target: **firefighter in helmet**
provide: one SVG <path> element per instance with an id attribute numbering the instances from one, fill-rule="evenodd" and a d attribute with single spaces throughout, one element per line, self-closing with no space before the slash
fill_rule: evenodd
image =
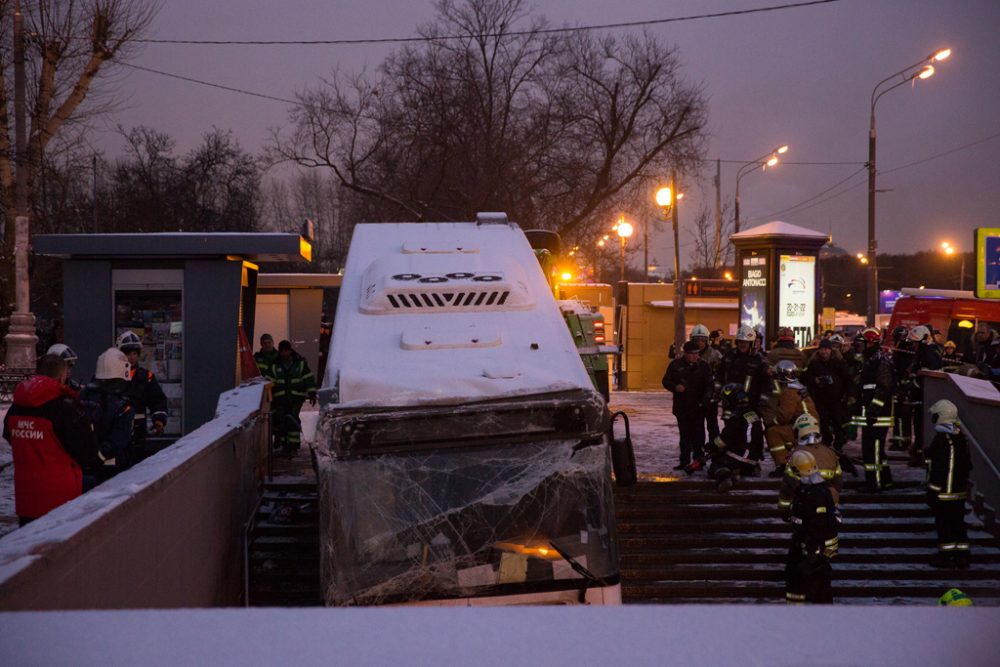
<path id="1" fill-rule="evenodd" d="M 134 409 L 134 423 L 131 449 L 132 465 L 153 454 L 159 448 L 147 442 L 150 428 L 153 434 L 158 436 L 163 434 L 166 425 L 168 404 L 167 399 L 154 374 L 139 365 L 139 358 L 143 345 L 138 335 L 133 330 L 126 330 L 116 339 L 116 347 L 127 356 L 130 367 L 130 376 L 125 395 Z M 152 426 L 147 428 L 147 413 Z"/>
<path id="2" fill-rule="evenodd" d="M 790 503 L 788 519 L 793 525 L 793 533 L 785 568 L 786 590 L 786 601 L 790 603 L 832 603 L 831 583 L 832 575 L 830 560 L 837 555 L 839 547 L 840 512 L 812 454 L 804 450 L 794 451 L 789 464 L 795 468 L 799 479 Z"/>
<path id="3" fill-rule="evenodd" d="M 909 402 L 912 407 L 914 417 L 913 424 L 914 442 L 910 444 L 909 453 L 911 467 L 924 467 L 923 451 L 927 446 L 923 426 L 923 377 L 919 372 L 925 370 L 939 370 L 943 365 L 943 354 L 941 346 L 934 341 L 932 330 L 928 326 L 920 325 L 915 327 L 910 331 L 909 339 L 915 347 L 909 372 L 910 384 L 910 391 Z"/>
<path id="4" fill-rule="evenodd" d="M 894 378 L 890 356 L 881 349 L 881 334 L 876 328 L 867 328 L 861 333 L 865 342 L 864 359 L 859 378 L 860 385 L 859 410 L 851 422 L 862 430 L 862 451 L 866 481 L 870 491 L 877 492 L 892 485 L 891 470 L 885 455 L 885 443 L 888 430 L 892 424 L 891 405 L 894 386 Z"/>
<path id="5" fill-rule="evenodd" d="M 822 443 L 820 422 L 812 414 L 803 414 L 796 421 L 794 427 L 797 444 L 791 455 L 803 451 L 812 455 L 821 476 L 829 487 L 834 503 L 838 505 L 842 487 L 842 472 L 838 456 L 834 450 Z M 779 492 L 779 509 L 784 512 L 790 507 L 795 490 L 800 483 L 799 470 L 793 465 L 789 465 L 786 470 Z"/>
<path id="6" fill-rule="evenodd" d="M 721 390 L 724 425 L 720 435 L 710 441 L 711 465 L 708 476 L 716 481 L 719 492 L 728 492 L 741 477 L 758 475 L 760 469 L 757 461 L 747 456 L 748 441 L 750 432 L 755 424 L 759 426 L 760 416 L 751 406 L 747 394 L 741 385 L 736 383 L 728 383 Z"/>
<path id="7" fill-rule="evenodd" d="M 765 437 L 776 468 L 768 476 L 780 479 L 784 474 L 790 450 L 795 441 L 793 427 L 796 419 L 804 413 L 817 415 L 817 409 L 806 388 L 797 381 L 799 369 L 791 359 L 781 359 L 774 368 L 775 378 L 773 388 L 762 406 L 761 411 L 765 432 Z"/>
<path id="8" fill-rule="evenodd" d="M 719 367 L 717 381 L 722 386 L 733 383 L 741 387 L 744 392 L 750 409 L 759 412 L 762 394 L 766 390 L 768 383 L 767 367 L 763 356 L 755 347 L 756 333 L 749 325 L 741 325 L 737 330 L 734 347 L 726 352 Z M 751 426 L 749 438 L 749 458 L 759 461 L 763 459 L 763 446 L 764 440 L 762 423 L 758 418 Z"/>
<path id="9" fill-rule="evenodd" d="M 967 491 L 971 462 L 969 445 L 962 431 L 956 406 L 950 401 L 943 399 L 934 403 L 929 410 L 934 427 L 934 437 L 927 451 L 927 499 L 935 518 L 935 525 L 938 535 L 938 553 L 929 561 L 933 567 L 965 569 L 969 568 L 970 548 L 965 521 Z"/>

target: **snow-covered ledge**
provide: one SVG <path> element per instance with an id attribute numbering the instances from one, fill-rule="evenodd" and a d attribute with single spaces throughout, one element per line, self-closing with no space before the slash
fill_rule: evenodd
<path id="1" fill-rule="evenodd" d="M 259 417 L 270 409 L 266 382 L 256 381 L 221 394 L 215 418 L 152 457 L 36 521 L 0 539 L 0 610 L 198 607 L 239 604 L 242 582 L 243 526 L 255 504 L 266 466 L 268 422 Z"/>

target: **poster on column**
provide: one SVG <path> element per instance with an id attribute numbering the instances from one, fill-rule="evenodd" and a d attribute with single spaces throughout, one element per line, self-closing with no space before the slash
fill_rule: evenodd
<path id="1" fill-rule="evenodd" d="M 779 269 L 779 316 L 778 327 L 790 327 L 794 331 L 796 343 L 800 348 L 810 344 L 813 338 L 816 323 L 815 294 L 816 258 L 812 256 L 790 255 L 781 255 Z"/>
<path id="2" fill-rule="evenodd" d="M 757 332 L 761 340 L 766 340 L 766 316 L 768 285 L 768 275 L 767 258 L 763 256 L 743 256 L 741 262 L 741 295 L 740 324 L 749 326 Z"/>

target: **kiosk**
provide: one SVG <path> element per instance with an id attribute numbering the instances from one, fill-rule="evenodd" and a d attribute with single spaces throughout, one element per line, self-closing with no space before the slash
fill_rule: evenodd
<path id="1" fill-rule="evenodd" d="M 737 250 L 737 266 L 740 288 L 740 305 L 739 322 L 753 327 L 766 342 L 774 340 L 778 327 L 789 327 L 795 332 L 796 344 L 800 347 L 808 346 L 817 333 L 819 293 L 818 255 L 820 248 L 829 241 L 828 235 L 781 221 L 775 221 L 734 234 L 730 238 Z"/>
<path id="2" fill-rule="evenodd" d="M 238 381 L 238 339 L 241 326 L 252 341 L 258 266 L 253 262 L 309 260 L 311 242 L 298 234 L 266 233 L 154 233 L 150 234 L 75 234 L 34 236 L 33 243 L 36 254 L 63 257 L 64 341 L 80 356 L 74 373 L 76 381 L 87 382 L 93 375 L 97 358 L 124 330 L 133 329 L 144 342 L 139 364 L 155 373 L 170 403 L 163 445 L 189 432 L 213 418 L 219 394 L 233 387 Z"/>

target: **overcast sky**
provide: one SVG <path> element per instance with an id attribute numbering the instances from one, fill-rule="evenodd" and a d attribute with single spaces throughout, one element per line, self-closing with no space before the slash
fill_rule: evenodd
<path id="1" fill-rule="evenodd" d="M 841 0 L 827 5 L 651 26 L 648 30 L 678 47 L 686 76 L 703 85 L 709 100 L 709 158 L 749 161 L 782 142 L 789 144 L 788 162 L 852 162 L 844 165 L 784 165 L 741 179 L 741 213 L 754 224 L 777 219 L 833 234 L 835 242 L 853 252 L 864 250 L 867 236 L 866 162 L 870 95 L 877 82 L 945 45 L 954 51 L 929 80 L 903 86 L 883 97 L 877 108 L 879 170 L 886 171 L 950 151 L 956 152 L 880 176 L 878 207 L 878 239 L 881 252 L 910 252 L 934 247 L 943 239 L 969 250 L 975 226 L 1000 226 L 996 208 L 1000 193 L 1000 0 Z M 149 36 L 168 39 L 353 39 L 409 36 L 434 14 L 431 0 L 200 0 L 166 1 Z M 201 46 L 147 45 L 133 63 L 203 80 L 286 98 L 314 84 L 335 66 L 346 72 L 376 68 L 394 45 L 310 46 Z M 191 149 L 212 126 L 233 130 L 244 148 L 256 152 L 266 143 L 267 129 L 286 122 L 287 105 L 135 71 L 116 76 L 124 105 L 107 119 L 107 125 L 149 125 L 176 138 L 180 151 Z M 796 0 L 538 0 L 533 6 L 554 23 L 593 24 L 657 19 L 782 4 Z M 692 241 L 683 228 L 703 201 L 714 207 L 713 162 L 698 183 L 690 183 L 681 210 L 682 248 Z M 674 253 L 669 233 L 655 235 L 649 254 L 666 265 Z M 737 164 L 722 164 L 722 197 L 732 205 Z M 121 146 L 110 132 L 95 138 L 113 156 Z M 844 179 L 848 180 L 825 195 L 809 200 Z M 803 208 L 782 212 L 803 202 Z"/>

